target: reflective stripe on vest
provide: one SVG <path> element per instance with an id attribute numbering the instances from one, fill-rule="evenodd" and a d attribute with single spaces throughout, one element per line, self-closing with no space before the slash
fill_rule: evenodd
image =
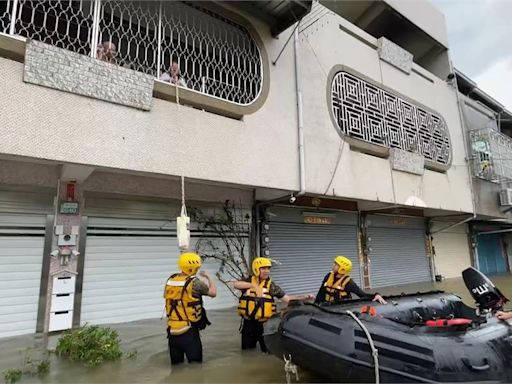
<path id="1" fill-rule="evenodd" d="M 273 298 L 270 294 L 271 280 L 269 279 L 258 282 L 257 278 L 254 275 L 251 279 L 251 283 L 259 285 L 263 291 L 263 296 L 258 298 L 256 292 L 252 289 L 247 289 L 241 296 L 239 300 L 238 314 L 243 317 L 250 320 L 257 320 L 263 322 L 267 321 L 276 311 L 276 305 Z"/>

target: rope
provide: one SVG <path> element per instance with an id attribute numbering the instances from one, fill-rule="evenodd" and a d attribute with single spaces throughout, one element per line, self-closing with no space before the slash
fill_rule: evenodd
<path id="1" fill-rule="evenodd" d="M 179 100 L 179 90 L 178 83 L 175 83 L 176 97 L 177 109 L 179 110 L 180 103 Z M 180 127 L 181 129 L 181 126 Z"/>
<path id="2" fill-rule="evenodd" d="M 380 380 L 379 373 L 378 350 L 375 347 L 372 339 L 370 334 L 365 326 L 355 315 L 352 311 L 348 310 L 345 313 L 352 317 L 358 324 L 360 327 L 364 332 L 367 338 L 372 352 L 372 356 L 374 361 L 375 375 L 375 384 L 379 384 Z"/>
<path id="3" fill-rule="evenodd" d="M 182 173 L 181 178 L 181 199 L 182 205 L 181 212 L 181 216 L 188 216 L 185 202 L 185 179 Z"/>
<path id="4" fill-rule="evenodd" d="M 185 185 L 184 180 L 183 167 L 181 167 L 181 201 L 182 205 L 181 214 L 183 216 L 188 216 L 187 213 L 185 202 Z M 178 124 L 179 134 L 180 138 L 182 137 L 181 116 L 180 102 L 179 95 L 179 89 L 178 82 L 175 83 L 176 97 L 177 108 Z M 182 159 L 184 158 L 182 155 Z"/>
<path id="5" fill-rule="evenodd" d="M 181 204 L 182 202 L 180 218 L 177 219 L 177 230 L 178 244 L 181 251 L 182 251 L 190 246 L 190 233 L 188 229 L 189 223 L 185 200 L 185 181 L 183 168 L 183 164 L 180 164 L 181 176 Z M 177 122 L 180 140 L 182 137 L 181 114 L 179 94 L 179 88 L 178 83 L 175 83 L 176 96 L 177 110 Z M 179 229 L 186 225 L 186 231 L 184 228 L 181 232 Z M 185 157 L 183 154 L 181 157 L 181 162 Z"/>

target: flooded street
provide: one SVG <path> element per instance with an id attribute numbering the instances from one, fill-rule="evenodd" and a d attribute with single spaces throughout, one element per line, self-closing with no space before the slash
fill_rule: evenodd
<path id="1" fill-rule="evenodd" d="M 239 320 L 234 309 L 218 311 L 210 311 L 209 315 L 212 325 L 202 332 L 205 362 L 201 365 L 193 365 L 185 364 L 171 370 L 169 360 L 165 335 L 165 321 L 158 319 L 111 325 L 117 330 L 122 341 L 122 347 L 125 352 L 137 351 L 137 357 L 130 359 L 124 359 L 95 368 L 88 368 L 76 363 L 71 363 L 52 354 L 50 358 L 51 365 L 49 374 L 43 379 L 23 377 L 22 382 L 37 383 L 135 383 L 143 382 L 160 383 L 270 383 L 286 383 L 282 361 L 270 355 L 264 355 L 257 351 L 242 352 L 240 349 Z M 28 347 L 34 345 L 33 335 L 2 339 L 2 347 L 0 351 L 0 372 L 12 368 L 21 368 Z M 378 289 L 383 294 L 423 291 L 438 289 L 456 293 L 462 297 L 467 304 L 472 305 L 472 300 L 461 279 L 451 279 L 438 283 L 415 284 Z M 512 275 L 491 277 L 492 281 L 500 288 L 505 296 L 512 297 Z M 323 382 L 323 378 L 300 370 L 300 382 Z M 54 348 L 58 337 L 52 336 L 49 341 L 49 347 Z M 36 357 L 38 352 L 31 352 L 30 355 Z M 41 344 L 43 340 L 35 340 Z"/>

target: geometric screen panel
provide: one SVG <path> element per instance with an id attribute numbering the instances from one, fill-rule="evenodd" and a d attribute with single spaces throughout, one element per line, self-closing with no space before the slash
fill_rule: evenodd
<path id="1" fill-rule="evenodd" d="M 347 72 L 338 72 L 334 77 L 331 90 L 332 110 L 339 129 L 344 134 L 353 138 L 388 148 L 396 148 L 420 154 L 427 160 L 444 165 L 450 164 L 451 156 L 451 146 L 446 124 L 442 117 L 429 111 L 420 105 L 416 105 L 386 90 L 380 88 Z"/>

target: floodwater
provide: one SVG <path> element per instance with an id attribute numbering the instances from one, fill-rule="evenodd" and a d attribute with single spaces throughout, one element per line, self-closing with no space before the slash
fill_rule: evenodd
<path id="1" fill-rule="evenodd" d="M 202 332 L 205 363 L 201 364 L 183 364 L 177 367 L 170 367 L 165 334 L 165 321 L 156 319 L 109 325 L 118 331 L 124 352 L 137 351 L 137 357 L 107 364 L 94 368 L 87 368 L 78 363 L 73 363 L 51 354 L 50 358 L 51 366 L 48 375 L 42 379 L 24 376 L 21 383 L 215 383 L 285 383 L 284 363 L 276 357 L 262 354 L 258 350 L 241 352 L 240 348 L 239 321 L 235 309 L 209 311 L 209 318 L 213 324 Z M 21 368 L 26 357 L 37 358 L 40 354 L 37 349 L 30 349 L 35 345 L 43 345 L 43 339 L 34 339 L 34 336 L 21 336 L 0 340 L 0 372 L 12 368 Z M 415 292 L 436 289 L 457 293 L 470 306 L 473 302 L 461 279 L 449 279 L 438 283 L 427 283 L 390 287 L 379 289 L 382 294 L 398 294 L 402 292 Z M 512 275 L 490 277 L 506 297 L 512 298 Z M 301 370 L 299 382 L 323 382 L 322 378 Z M 50 349 L 55 347 L 58 336 L 50 336 L 48 345 Z"/>

